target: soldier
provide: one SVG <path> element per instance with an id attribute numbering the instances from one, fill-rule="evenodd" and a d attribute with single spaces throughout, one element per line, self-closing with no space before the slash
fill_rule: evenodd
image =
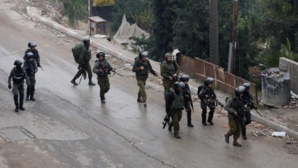
<path id="1" fill-rule="evenodd" d="M 161 65 L 161 75 L 163 78 L 164 93 L 165 97 L 174 83 L 178 81 L 178 75 L 180 72 L 180 68 L 176 61 L 173 61 L 172 58 L 171 54 L 167 53 L 165 55 L 165 60 Z"/>
<path id="2" fill-rule="evenodd" d="M 224 135 L 226 143 L 229 143 L 229 137 L 233 135 L 234 139 L 233 145 L 236 146 L 240 147 L 241 145 L 237 140 L 239 139 L 241 130 L 241 127 L 240 122 L 241 124 L 244 114 L 244 106 L 242 98 L 246 87 L 240 86 L 239 87 L 235 89 L 235 96 L 230 98 L 227 102 L 226 107 L 225 105 L 225 110 L 228 111 L 228 115 L 229 123 L 230 130 Z"/>
<path id="3" fill-rule="evenodd" d="M 147 97 L 145 89 L 146 81 L 148 77 L 150 71 L 151 69 L 153 73 L 156 73 L 152 70 L 152 67 L 148 59 L 147 60 L 148 52 L 141 52 L 138 59 L 135 59 L 135 62 L 133 68 L 133 72 L 137 73 L 136 74 L 137 83 L 139 87 L 138 97 L 137 102 L 139 102 L 144 103 L 144 107 L 147 107 L 147 102 L 146 104 Z M 155 75 L 157 74 L 153 74 Z"/>
<path id="4" fill-rule="evenodd" d="M 182 91 L 184 84 L 183 82 L 175 82 L 174 85 L 174 91 L 169 93 L 167 96 L 166 101 L 166 111 L 169 116 L 171 116 L 172 120 L 169 124 L 168 129 L 171 133 L 172 129 L 173 126 L 174 128 L 174 134 L 175 138 L 180 139 L 181 139 L 181 136 L 179 134 L 179 123 L 182 117 L 182 111 L 184 108 L 184 103 Z"/>
<path id="5" fill-rule="evenodd" d="M 22 68 L 22 61 L 20 60 L 16 60 L 14 63 L 15 67 L 12 69 L 8 79 L 8 87 L 9 89 L 13 88 L 12 90 L 13 95 L 14 94 L 15 112 L 18 112 L 19 108 L 21 110 L 25 110 L 24 106 L 23 108 L 24 92 L 24 80 L 25 80 L 27 76 L 25 71 Z M 11 80 L 13 80 L 13 87 L 11 85 Z"/>
<path id="6" fill-rule="evenodd" d="M 36 49 L 37 45 L 35 42 L 30 42 L 29 41 L 28 46 L 30 48 L 25 51 L 24 60 L 26 60 L 27 53 L 30 52 L 33 54 L 33 58 L 36 62 L 38 67 L 41 67 L 40 60 L 40 58 L 38 50 Z"/>
<path id="7" fill-rule="evenodd" d="M 244 91 L 242 99 L 244 103 L 245 107 L 244 115 L 245 119 L 241 125 L 242 134 L 242 138 L 245 140 L 247 140 L 246 131 L 246 126 L 251 123 L 251 114 L 250 110 L 255 106 L 253 100 L 253 98 L 249 92 L 250 87 L 250 83 L 245 83 L 241 86 L 245 87 L 245 91 Z"/>
<path id="8" fill-rule="evenodd" d="M 189 76 L 187 75 L 183 75 L 180 79 L 180 81 L 184 83 L 185 87 L 183 87 L 182 92 L 183 90 L 184 102 L 184 106 L 187 113 L 187 122 L 189 127 L 193 127 L 193 125 L 191 121 L 191 103 L 192 101 L 191 94 L 188 83 L 189 79 Z"/>
<path id="9" fill-rule="evenodd" d="M 84 38 L 83 40 L 83 44 L 84 44 L 80 52 L 79 58 L 78 61 L 79 66 L 78 67 L 79 71 L 77 73 L 71 81 L 74 85 L 78 85 L 78 83 L 76 83 L 76 79 L 78 78 L 87 71 L 88 75 L 89 81 L 88 85 L 94 86 L 95 85 L 92 81 L 92 73 L 90 63 L 89 63 L 91 59 L 91 52 L 89 48 L 90 46 L 90 39 L 88 38 Z"/>
<path id="10" fill-rule="evenodd" d="M 34 94 L 35 90 L 35 86 L 36 82 L 35 75 L 36 74 L 38 70 L 36 60 L 35 62 L 33 53 L 29 52 L 26 55 L 25 62 L 24 60 L 23 68 L 25 71 L 27 75 L 26 83 L 27 85 L 27 92 L 26 101 L 29 101 L 29 99 L 33 101 L 35 101 Z"/>
<path id="11" fill-rule="evenodd" d="M 209 107 L 210 111 L 209 113 L 207 122 L 211 125 L 214 125 L 213 121 L 213 117 L 215 109 L 215 102 L 217 99 L 216 100 L 216 95 L 214 91 L 213 86 L 214 79 L 210 77 L 209 77 L 204 81 L 204 85 L 203 87 L 199 92 L 198 90 L 199 97 L 201 100 L 202 118 L 202 123 L 205 127 L 207 125 L 206 120 L 207 111 L 207 107 Z"/>
<path id="12" fill-rule="evenodd" d="M 93 72 L 97 74 L 98 78 L 98 84 L 100 87 L 100 93 L 101 103 L 105 103 L 105 94 L 109 91 L 110 87 L 109 78 L 108 76 L 113 69 L 106 59 L 105 58 L 105 54 L 104 52 L 100 52 L 95 56 L 99 59 L 97 60 L 96 60 L 93 68 Z"/>

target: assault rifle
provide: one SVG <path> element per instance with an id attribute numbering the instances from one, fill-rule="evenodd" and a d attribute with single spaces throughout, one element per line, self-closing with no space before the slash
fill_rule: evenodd
<path id="1" fill-rule="evenodd" d="M 193 102 L 191 97 L 191 93 L 189 91 L 185 94 L 189 96 L 189 100 L 191 107 L 193 111 L 194 114 L 194 109 Z"/>
<path id="2" fill-rule="evenodd" d="M 123 75 L 118 73 L 117 71 L 116 73 L 116 69 L 112 69 L 109 71 L 113 72 L 118 75 L 122 77 L 125 77 Z"/>
<path id="3" fill-rule="evenodd" d="M 173 81 L 175 82 L 179 81 L 179 79 L 178 75 L 174 77 L 173 78 L 172 74 L 168 73 L 169 76 L 171 76 Z"/>
<path id="4" fill-rule="evenodd" d="M 220 105 L 221 107 L 225 107 L 224 106 L 218 99 L 208 98 L 209 99 L 204 98 L 203 101 L 208 105 L 213 102 L 215 103 L 215 106 Z"/>
<path id="5" fill-rule="evenodd" d="M 222 107 L 224 107 L 224 106 L 218 99 L 215 99 L 215 102 L 218 102 L 216 103 Z"/>
<path id="6" fill-rule="evenodd" d="M 43 67 L 40 65 L 41 64 L 36 61 L 37 63 L 37 67 L 41 68 L 43 71 Z"/>
<path id="7" fill-rule="evenodd" d="M 149 72 L 155 76 L 157 76 L 157 74 L 153 69 L 151 66 L 147 65 L 144 66 L 144 68 L 149 71 L 151 71 Z"/>
<path id="8" fill-rule="evenodd" d="M 171 114 L 167 114 L 164 119 L 163 124 L 162 122 L 163 126 L 163 130 L 165 128 L 167 124 L 169 124 Z"/>
<path id="9" fill-rule="evenodd" d="M 247 106 L 251 108 L 251 109 L 255 109 L 256 112 L 262 117 L 262 116 L 255 105 L 254 104 L 253 102 L 249 102 L 251 103 Z"/>

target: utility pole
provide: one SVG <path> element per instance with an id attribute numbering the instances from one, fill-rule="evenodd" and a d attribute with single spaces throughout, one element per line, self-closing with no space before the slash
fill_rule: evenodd
<path id="1" fill-rule="evenodd" d="M 210 62 L 215 63 L 213 64 L 219 65 L 219 41 L 218 24 L 218 0 L 209 0 L 209 15 L 210 19 L 209 34 L 210 55 Z"/>
<path id="2" fill-rule="evenodd" d="M 92 14 L 93 0 L 88 0 L 88 14 L 90 18 L 92 15 Z"/>
<path id="3" fill-rule="evenodd" d="M 233 15 L 232 32 L 232 36 L 231 38 L 232 42 L 230 44 L 229 61 L 229 65 L 228 70 L 229 72 L 234 74 L 235 72 L 234 73 L 235 65 L 235 56 L 236 46 L 237 28 L 238 9 L 238 0 L 234 0 L 233 9 Z"/>

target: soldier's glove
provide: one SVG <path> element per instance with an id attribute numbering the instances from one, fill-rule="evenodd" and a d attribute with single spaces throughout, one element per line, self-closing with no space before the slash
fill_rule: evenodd
<path id="1" fill-rule="evenodd" d="M 12 88 L 11 84 L 9 84 L 8 87 L 10 90 Z"/>
<path id="2" fill-rule="evenodd" d="M 37 63 L 37 67 L 41 67 L 40 63 Z"/>

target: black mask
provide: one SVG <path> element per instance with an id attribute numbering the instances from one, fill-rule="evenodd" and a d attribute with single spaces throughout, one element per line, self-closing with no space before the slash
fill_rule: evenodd
<path id="1" fill-rule="evenodd" d="M 19 65 L 17 65 L 16 68 L 17 69 L 19 70 L 23 68 Z"/>

